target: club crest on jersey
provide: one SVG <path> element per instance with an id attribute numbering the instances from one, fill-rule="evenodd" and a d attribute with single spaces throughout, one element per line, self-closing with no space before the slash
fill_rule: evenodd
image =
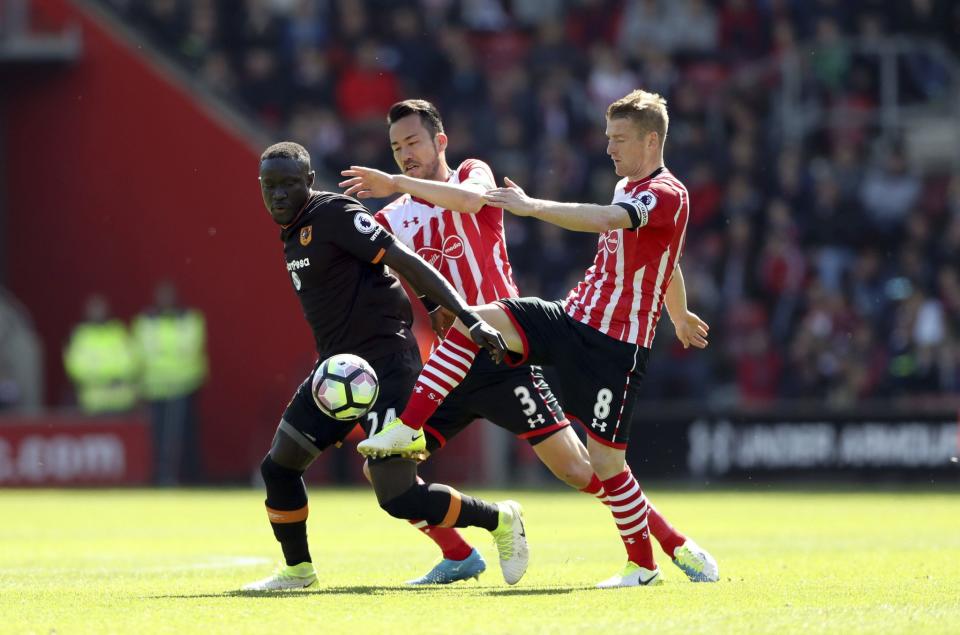
<path id="1" fill-rule="evenodd" d="M 377 224 L 369 213 L 363 212 L 357 212 L 354 217 L 354 224 L 356 229 L 363 234 L 369 234 L 374 232 L 377 227 Z"/>
<path id="2" fill-rule="evenodd" d="M 308 246 L 312 240 L 312 225 L 309 225 L 301 228 L 299 238 L 300 244 L 303 246 Z"/>

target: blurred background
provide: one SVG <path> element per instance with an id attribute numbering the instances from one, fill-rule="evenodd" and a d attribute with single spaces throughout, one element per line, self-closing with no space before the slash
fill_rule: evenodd
<path id="1" fill-rule="evenodd" d="M 960 406 L 960 4 L 947 0 L 2 0 L 0 18 L 0 485 L 247 482 L 265 451 L 287 400 L 315 360 L 311 339 L 284 271 L 277 230 L 263 210 L 256 178 L 258 152 L 274 140 L 293 139 L 311 150 L 321 188 L 336 189 L 339 169 L 355 163 L 393 171 L 384 118 L 396 100 L 420 96 L 436 103 L 445 119 L 451 164 L 477 156 L 539 198 L 606 203 L 617 180 L 605 151 L 603 114 L 608 103 L 639 86 L 667 97 L 671 119 L 665 162 L 691 190 L 691 215 L 683 264 L 691 308 L 712 324 L 710 349 L 692 352 L 676 346 L 668 320 L 661 323 L 634 428 L 629 460 L 638 474 L 701 484 L 727 479 L 957 482 L 958 410 Z M 561 299 L 592 262 L 596 238 L 506 215 L 507 241 L 521 294 Z M 548 478 L 527 447 L 485 424 L 474 426 L 431 461 L 435 476 L 493 484 L 538 483 Z M 323 456 L 310 477 L 321 482 L 357 482 L 359 458 L 346 449 Z"/>

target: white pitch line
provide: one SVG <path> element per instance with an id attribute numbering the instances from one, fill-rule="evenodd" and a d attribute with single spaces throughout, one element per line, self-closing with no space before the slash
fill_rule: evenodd
<path id="1" fill-rule="evenodd" d="M 65 568 L 48 568 L 43 566 L 0 568 L 0 574 L 74 573 L 86 571 L 100 573 L 147 573 L 174 572 L 196 570 L 223 569 L 257 566 L 272 562 L 271 558 L 247 556 L 211 558 L 205 561 L 135 567 L 109 567 L 99 566 L 91 562 L 79 564 L 73 567 Z"/>

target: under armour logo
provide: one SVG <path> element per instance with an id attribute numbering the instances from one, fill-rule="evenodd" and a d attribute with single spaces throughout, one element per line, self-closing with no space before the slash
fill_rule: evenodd
<path id="1" fill-rule="evenodd" d="M 412 224 L 414 225 L 419 224 L 419 217 L 415 216 L 408 220 L 404 220 L 402 224 L 405 229 L 407 228 Z"/>
<path id="2" fill-rule="evenodd" d="M 414 392 L 418 394 L 422 393 L 424 389 L 423 386 L 419 385 L 416 385 L 414 389 Z"/>
<path id="3" fill-rule="evenodd" d="M 598 429 L 601 433 L 605 432 L 607 426 L 607 422 L 603 421 L 598 421 L 596 418 L 592 419 L 591 427 Z"/>
<path id="4" fill-rule="evenodd" d="M 625 541 L 626 543 L 631 545 L 635 544 L 636 540 L 632 537 L 625 539 Z"/>
<path id="5" fill-rule="evenodd" d="M 545 418 L 544 418 L 542 413 L 538 413 L 536 417 L 532 417 L 528 418 L 528 422 L 531 428 L 535 428 L 537 424 L 541 424 L 545 422 Z"/>

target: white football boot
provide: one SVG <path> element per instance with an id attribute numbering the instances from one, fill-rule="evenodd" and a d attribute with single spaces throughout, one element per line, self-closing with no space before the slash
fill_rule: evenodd
<path id="1" fill-rule="evenodd" d="M 274 574 L 269 577 L 253 582 L 242 587 L 242 591 L 281 591 L 307 588 L 317 583 L 318 578 L 312 562 L 305 562 L 294 566 L 284 565 L 278 567 Z"/>
<path id="2" fill-rule="evenodd" d="M 504 579 L 509 585 L 514 585 L 522 578 L 527 569 L 529 558 L 529 553 L 522 515 L 522 507 L 517 501 L 509 500 L 497 503 L 499 511 L 499 525 L 491 533 L 499 553 L 500 564 Z"/>
<path id="3" fill-rule="evenodd" d="M 620 573 L 597 584 L 596 587 L 600 589 L 643 586 L 654 586 L 662 583 L 659 567 L 650 570 L 642 567 L 630 561 L 628 561 L 625 567 Z"/>

